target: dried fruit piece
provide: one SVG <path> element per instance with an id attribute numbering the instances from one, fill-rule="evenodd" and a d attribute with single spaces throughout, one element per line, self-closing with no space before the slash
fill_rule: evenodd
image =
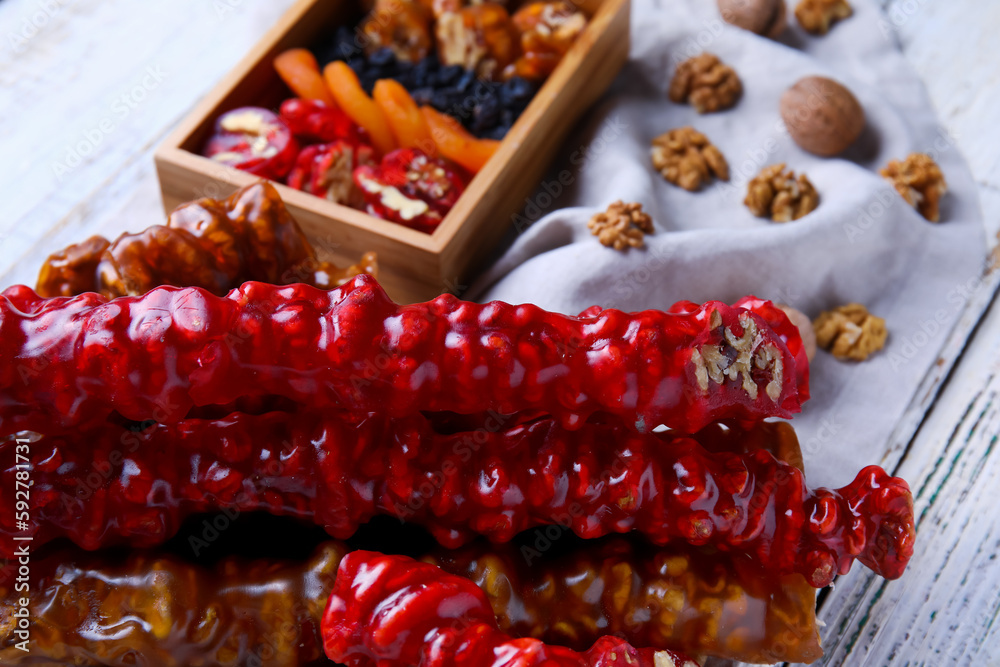
<path id="1" fill-rule="evenodd" d="M 587 16 L 572 4 L 563 0 L 540 0 L 524 5 L 512 16 L 512 23 L 519 36 L 521 54 L 516 61 L 504 69 L 504 79 L 518 76 L 530 80 L 539 80 L 549 76 L 576 41 L 587 25 Z"/>
<path id="2" fill-rule="evenodd" d="M 736 26 L 763 36 L 775 38 L 787 27 L 787 12 L 785 0 L 718 0 L 718 5 L 722 16 L 725 21 Z"/>
<path id="3" fill-rule="evenodd" d="M 569 430 L 548 417 L 509 427 L 504 416 L 482 419 L 483 428 L 442 435 L 426 417 L 393 418 L 317 408 L 247 415 L 224 408 L 225 418 L 187 418 L 175 424 L 150 424 L 137 433 L 113 422 L 61 436 L 39 436 L 31 446 L 33 492 L 29 506 L 35 547 L 63 536 L 90 550 L 124 543 L 134 547 L 154 546 L 173 536 L 186 516 L 225 508 L 238 512 L 264 511 L 313 521 L 338 539 L 346 539 L 375 516 L 388 515 L 425 527 L 444 547 L 455 548 L 482 534 L 494 542 L 508 542 L 521 532 L 540 526 L 562 525 L 586 540 L 631 530 L 657 545 L 684 543 L 742 554 L 773 576 L 800 573 L 815 587 L 827 585 L 837 573 L 846 573 L 856 559 L 886 578 L 899 578 L 912 554 L 914 534 L 912 499 L 906 483 L 873 466 L 862 471 L 852 483 L 841 489 L 809 489 L 800 470 L 774 458 L 768 432 L 749 434 L 767 445 L 757 450 L 741 442 L 745 429 L 713 427 L 689 437 L 676 432 L 639 434 L 612 416 Z M 18 545 L 15 514 L 0 515 L 0 555 L 9 557 Z M 12 485 L 0 494 L 10 503 L 17 471 L 13 440 L 1 446 L 3 481 Z M 94 470 L 104 471 L 93 487 L 82 481 Z M 144 503 L 151 492 L 159 499 L 152 507 Z"/>
<path id="4" fill-rule="evenodd" d="M 329 290 L 361 272 L 376 275 L 377 266 L 374 254 L 363 255 L 360 264 L 343 269 L 317 259 L 316 253 L 295 221 L 291 217 L 273 186 L 262 182 L 241 189 L 225 200 L 202 199 L 179 206 L 169 217 L 165 226 L 155 226 L 136 234 L 122 234 L 113 244 L 98 236 L 52 255 L 41 268 L 37 288 L 40 295 L 50 297 L 97 292 L 108 298 L 142 294 L 159 285 L 198 286 L 220 296 L 250 279 L 274 283 L 306 283 Z"/>
<path id="5" fill-rule="evenodd" d="M 644 234 L 651 234 L 654 230 L 651 217 L 643 211 L 641 203 L 627 203 L 619 200 L 610 204 L 607 210 L 594 215 L 587 224 L 593 235 L 597 236 L 601 244 L 619 251 L 631 247 L 641 247 L 644 243 Z"/>
<path id="6" fill-rule="evenodd" d="M 813 34 L 825 35 L 835 22 L 850 17 L 853 13 L 853 9 L 847 0 L 800 0 L 795 9 L 795 16 L 804 29 Z"/>
<path id="7" fill-rule="evenodd" d="M 698 112 L 703 114 L 724 110 L 734 106 L 742 93 L 742 83 L 734 70 L 720 61 L 718 57 L 710 53 L 704 53 L 683 62 L 678 66 L 669 88 L 669 98 L 676 103 L 691 103 Z"/>
<path id="8" fill-rule="evenodd" d="M 330 143 L 313 145 L 302 150 L 296 164 L 288 178 L 289 187 L 315 195 L 336 203 L 361 209 L 365 200 L 353 177 L 354 171 L 357 167 L 376 164 L 374 149 L 365 145 L 355 145 L 341 140 Z"/>
<path id="9" fill-rule="evenodd" d="M 444 295 L 427 303 L 399 306 L 392 302 L 372 277 L 363 275 L 330 292 L 299 284 L 279 287 L 250 281 L 222 298 L 197 289 L 156 288 L 141 296 L 109 300 L 93 295 L 44 303 L 44 314 L 19 311 L 12 300 L 0 296 L 0 405 L 4 405 L 0 437 L 27 430 L 50 433 L 105 419 L 113 410 L 130 420 L 177 421 L 196 405 L 221 405 L 248 396 L 283 396 L 299 404 L 402 417 L 420 412 L 504 413 L 541 410 L 574 427 L 599 411 L 618 415 L 638 431 L 648 432 L 660 424 L 691 433 L 718 419 L 756 419 L 791 416 L 808 396 L 808 374 L 795 360 L 802 341 L 785 316 L 769 303 L 747 298 L 733 306 L 713 301 L 700 306 L 681 301 L 672 312 L 646 311 L 639 313 L 591 309 L 574 318 L 529 305 L 475 304 Z M 702 383 L 694 356 L 714 350 L 726 359 L 753 358 L 752 390 L 744 378 Z M 172 374 L 163 375 L 164 358 L 171 359 Z M 725 375 L 731 365 L 722 360 L 715 366 Z M 72 388 L 89 387 L 82 395 Z"/>
<path id="10" fill-rule="evenodd" d="M 298 48 L 288 50 L 278 55 L 274 61 L 274 66 L 279 75 L 296 96 L 306 99 L 315 100 L 330 106 L 334 106 L 334 100 L 322 76 L 315 56 L 307 49 Z"/>
<path id="11" fill-rule="evenodd" d="M 653 140 L 651 154 L 653 165 L 666 180 L 689 191 L 697 191 L 714 177 L 724 181 L 729 181 L 729 171 L 728 164 L 721 152 L 701 133 L 690 127 L 683 127 L 666 132 Z"/>
<path id="12" fill-rule="evenodd" d="M 814 187 L 805 174 L 801 174 L 796 178 L 794 171 L 785 171 L 785 163 L 765 167 L 748 185 L 748 193 L 744 203 L 756 217 L 768 217 L 775 222 L 787 222 L 799 219 L 816 209 L 819 203 L 819 197 Z"/>
<path id="13" fill-rule="evenodd" d="M 357 76 L 351 68 L 343 61 L 333 61 L 324 68 L 324 76 L 339 107 L 358 125 L 366 130 L 374 146 L 383 155 L 389 153 L 397 147 L 391 130 L 380 108 L 363 90 Z"/>
<path id="14" fill-rule="evenodd" d="M 421 111 L 430 129 L 431 134 L 441 155 L 464 168 L 473 174 L 478 173 L 499 149 L 500 141 L 477 138 L 464 129 L 459 121 L 430 107 L 424 106 Z"/>
<path id="15" fill-rule="evenodd" d="M 400 149 L 385 156 L 378 166 L 361 166 L 354 170 L 354 180 L 361 192 L 369 213 L 377 217 L 402 224 L 431 234 L 455 204 L 465 188 L 464 178 L 444 161 L 430 157 L 418 149 Z"/>
<path id="16" fill-rule="evenodd" d="M 217 121 L 215 131 L 206 145 L 204 155 L 217 162 L 272 180 L 281 180 L 288 174 L 299 152 L 299 146 L 287 125 L 275 114 L 267 109 L 252 107 L 243 107 L 223 114 Z"/>
<path id="17" fill-rule="evenodd" d="M 535 639 L 515 639 L 499 630 L 496 618 L 483 592 L 470 581 L 445 573 L 437 567 L 401 556 L 386 556 L 372 552 L 357 551 L 347 555 L 341 562 L 334 588 L 322 620 L 323 646 L 328 657 L 349 667 L 368 667 L 377 663 L 381 667 L 457 667 L 468 665 L 499 667 L 617 667 L 622 664 L 637 667 L 697 667 L 697 662 L 674 651 L 635 648 L 620 639 L 607 636 L 600 638 L 587 652 L 579 653 L 562 647 L 546 645 Z"/>
<path id="18" fill-rule="evenodd" d="M 435 28 L 436 42 L 439 57 L 443 65 L 456 65 L 475 72 L 478 76 L 488 79 L 496 78 L 517 56 L 517 35 L 507 11 L 503 6 L 494 2 L 484 2 L 477 5 L 463 8 L 453 12 L 445 12 L 438 16 Z"/>
<path id="19" fill-rule="evenodd" d="M 342 140 L 354 143 L 368 143 L 367 135 L 341 109 L 314 100 L 291 98 L 282 103 L 280 110 L 280 116 L 298 140 L 308 143 L 325 143 Z"/>
<path id="20" fill-rule="evenodd" d="M 891 182 L 899 194 L 926 219 L 932 222 L 940 222 L 940 201 L 947 191 L 947 184 L 939 167 L 931 157 L 925 154 L 913 153 L 904 161 L 893 160 L 879 173 Z"/>
<path id="21" fill-rule="evenodd" d="M 845 151 L 858 139 L 866 125 L 865 113 L 861 105 L 848 88 L 827 77 L 812 76 L 801 79 L 783 94 L 780 101 L 781 116 L 793 139 L 804 150 L 823 157 L 832 157 Z"/>
<path id="22" fill-rule="evenodd" d="M 397 143 L 401 148 L 415 148 L 432 157 L 436 155 L 438 150 L 427 121 L 419 107 L 402 84 L 392 79 L 381 79 L 374 85 L 373 98 L 382 111 L 391 128 Z"/>
<path id="23" fill-rule="evenodd" d="M 426 57 L 433 46 L 432 27 L 433 14 L 423 3 L 412 0 L 376 0 L 373 9 L 362 23 L 361 30 L 368 39 L 365 50 L 369 55 L 382 48 L 389 48 L 400 60 L 416 62 Z"/>
<path id="24" fill-rule="evenodd" d="M 829 351 L 838 359 L 862 361 L 883 348 L 888 336 L 885 320 L 870 314 L 864 305 L 856 303 L 851 303 L 822 313 L 813 323 L 816 333 L 817 342 L 820 347 Z"/>

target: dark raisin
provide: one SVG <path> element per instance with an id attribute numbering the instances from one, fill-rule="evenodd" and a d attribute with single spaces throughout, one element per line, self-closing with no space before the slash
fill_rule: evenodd
<path id="1" fill-rule="evenodd" d="M 480 136 L 483 138 L 501 140 L 505 137 L 509 130 L 508 126 L 498 125 L 484 132 Z"/>
<path id="2" fill-rule="evenodd" d="M 476 79 L 475 72 L 466 69 L 455 84 L 456 91 L 457 90 L 464 93 L 469 91 Z"/>
<path id="3" fill-rule="evenodd" d="M 532 84 L 523 78 L 516 77 L 505 82 L 501 88 L 501 101 L 504 106 L 510 109 L 523 109 L 534 95 L 534 88 Z"/>
<path id="4" fill-rule="evenodd" d="M 438 61 L 436 56 L 429 56 L 415 65 L 411 71 L 410 82 L 414 88 L 422 88 L 431 85 L 431 78 L 438 69 Z"/>
<path id="5" fill-rule="evenodd" d="M 434 84 L 439 87 L 446 87 L 453 86 L 465 72 L 464 68 L 459 65 L 453 65 L 440 68 L 435 77 Z"/>
<path id="6" fill-rule="evenodd" d="M 499 120 L 500 114 L 499 102 L 494 96 L 488 96 L 478 100 L 474 108 L 470 126 L 470 130 L 478 134 L 496 126 Z"/>
<path id="7" fill-rule="evenodd" d="M 395 55 L 391 48 L 384 47 L 377 50 L 368 57 L 368 61 L 370 65 L 376 68 L 381 68 L 394 66 L 398 63 Z"/>
<path id="8" fill-rule="evenodd" d="M 422 106 L 427 105 L 434 106 L 433 102 L 433 98 L 435 94 L 435 90 L 430 87 L 421 87 L 410 91 L 412 97 L 417 104 Z"/>

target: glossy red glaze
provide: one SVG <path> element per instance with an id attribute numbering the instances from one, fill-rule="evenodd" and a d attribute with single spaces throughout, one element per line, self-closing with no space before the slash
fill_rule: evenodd
<path id="1" fill-rule="evenodd" d="M 354 179 L 364 196 L 368 212 L 372 215 L 430 233 L 438 226 L 460 197 L 465 188 L 465 179 L 458 169 L 445 161 L 429 156 L 420 149 L 397 149 L 384 157 L 378 166 L 361 166 L 355 170 Z"/>
<path id="2" fill-rule="evenodd" d="M 807 384 L 785 342 L 756 313 L 714 301 L 678 312 L 647 311 L 631 314 L 609 309 L 582 318 L 550 313 L 532 305 L 474 304 L 445 295 L 427 303 L 403 306 L 394 305 L 371 276 L 361 275 L 332 291 L 300 285 L 278 287 L 251 281 L 222 298 L 197 288 L 159 287 L 139 296 L 109 300 L 93 295 L 52 299 L 24 313 L 17 304 L 32 300 L 18 292 L 13 299 L 0 296 L 0 437 L 24 430 L 50 434 L 104 421 L 113 410 L 130 420 L 170 423 L 183 419 L 194 406 L 226 404 L 244 396 L 281 395 L 302 405 L 402 417 L 422 411 L 471 414 L 492 410 L 506 414 L 542 409 L 572 429 L 596 412 L 614 413 L 640 433 L 662 424 L 689 433 L 717 420 L 786 417 L 798 411 Z M 718 375 L 718 382 L 700 371 L 696 361 L 710 351 L 724 362 L 741 354 L 729 341 L 741 336 L 774 355 L 769 366 L 752 365 L 747 377 Z M 755 336 L 743 336 L 752 324 Z"/>
<path id="3" fill-rule="evenodd" d="M 328 106 L 321 101 L 293 98 L 282 103 L 280 110 L 280 117 L 299 141 L 305 143 L 326 143 L 341 140 L 354 144 L 361 143 L 368 143 L 367 133 L 358 126 L 340 109 Z"/>
<path id="4" fill-rule="evenodd" d="M 865 469 L 851 485 L 839 490 L 807 490 L 802 473 L 762 449 L 737 455 L 743 432 L 713 427 L 691 437 L 673 433 L 638 434 L 618 423 L 589 424 L 570 432 L 549 418 L 507 428 L 503 417 L 490 418 L 479 430 L 439 435 L 422 416 L 395 420 L 326 410 L 229 416 L 218 420 L 191 419 L 175 425 L 155 425 L 140 434 L 112 425 L 71 436 L 42 438 L 30 447 L 34 464 L 31 516 L 36 526 L 35 545 L 65 535 L 88 550 L 119 543 L 148 547 L 171 538 L 187 515 L 226 508 L 244 511 L 260 510 L 314 520 L 336 538 L 346 539 L 375 515 L 391 515 L 426 527 L 445 547 L 457 547 L 479 534 L 501 543 L 536 525 L 563 525 L 585 539 L 637 530 L 657 545 L 681 541 L 751 555 L 765 571 L 778 575 L 800 573 L 815 586 L 824 586 L 858 559 L 886 578 L 899 578 L 913 552 L 913 502 L 907 484 L 875 467 Z M 4 556 L 13 551 L 15 467 L 13 442 L 0 445 L 3 484 L 0 495 L 0 543 Z"/>
<path id="5" fill-rule="evenodd" d="M 585 653 L 547 644 L 535 639 L 515 639 L 499 630 L 494 613 L 481 589 L 469 580 L 445 573 L 435 566 L 403 557 L 359 551 L 347 555 L 342 561 L 322 622 L 324 648 L 328 657 L 349 667 L 669 667 L 696 667 L 694 660 L 676 652 L 638 649 L 615 637 L 602 637 Z"/>

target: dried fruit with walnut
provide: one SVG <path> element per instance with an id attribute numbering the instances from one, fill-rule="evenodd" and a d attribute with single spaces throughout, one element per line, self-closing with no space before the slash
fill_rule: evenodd
<path id="1" fill-rule="evenodd" d="M 699 113 L 709 113 L 724 110 L 734 106 L 742 93 L 742 83 L 734 70 L 722 62 L 715 54 L 704 53 L 683 62 L 679 65 L 671 82 L 668 93 L 671 100 L 677 103 L 691 103 Z"/>
<path id="2" fill-rule="evenodd" d="M 586 27 L 588 19 L 583 12 L 565 0 L 546 0 L 525 5 L 513 15 L 512 21 L 519 35 L 521 56 L 504 70 L 504 79 L 519 76 L 529 80 L 543 79 L 550 75 Z"/>
<path id="3" fill-rule="evenodd" d="M 515 60 L 518 54 L 517 34 L 507 10 L 501 5 L 490 1 L 481 4 L 467 7 L 451 12 L 444 12 L 438 17 L 435 28 L 438 55 L 442 65 L 458 65 L 475 72 L 478 76 L 489 79 L 496 78 Z"/>
<path id="4" fill-rule="evenodd" d="M 894 187 L 907 203 L 914 208 L 926 219 L 932 222 L 940 222 L 940 202 L 947 190 L 947 185 L 940 168 L 932 158 L 925 154 L 913 153 L 904 161 L 893 160 L 880 171 L 881 175 L 892 183 Z"/>
<path id="5" fill-rule="evenodd" d="M 851 5 L 845 0 L 801 0 L 796 7 L 795 16 L 804 29 L 811 33 L 821 35 L 826 34 L 837 21 L 850 17 L 854 13 Z"/>
<path id="6" fill-rule="evenodd" d="M 755 216 L 769 218 L 775 222 L 787 222 L 801 218 L 817 208 L 819 201 L 818 193 L 805 174 L 795 175 L 794 171 L 785 170 L 785 163 L 765 167 L 748 185 L 748 193 L 744 203 Z"/>
<path id="7" fill-rule="evenodd" d="M 701 133 L 689 126 L 669 131 L 653 140 L 651 154 L 653 165 L 666 180 L 689 191 L 696 191 L 709 182 L 714 177 L 724 181 L 729 181 L 729 169 L 728 164 L 721 152 Z"/>
<path id="8" fill-rule="evenodd" d="M 365 165 L 373 165 L 377 163 L 374 149 L 364 144 L 354 144 L 339 140 L 330 143 L 312 145 L 302 150 L 294 167 L 289 175 L 287 183 L 289 187 L 309 193 L 339 204 L 359 208 L 364 205 L 364 197 L 354 181 L 353 174 L 355 168 Z"/>
<path id="9" fill-rule="evenodd" d="M 378 166 L 361 166 L 354 170 L 354 179 L 361 192 L 369 213 L 375 216 L 430 233 L 437 227 L 464 191 L 465 180 L 458 170 L 442 160 L 430 157 L 418 149 L 399 149 L 385 156 Z"/>
<path id="10" fill-rule="evenodd" d="M 390 48 L 399 60 L 417 62 L 429 54 L 434 44 L 432 31 L 433 13 L 424 3 L 413 0 L 376 0 L 374 7 L 361 25 L 361 29 L 367 40 L 365 51 L 370 54 L 382 48 Z"/>
<path id="11" fill-rule="evenodd" d="M 266 109 L 254 107 L 243 107 L 224 113 L 217 121 L 214 133 L 207 143 L 204 154 L 214 161 L 272 180 L 280 180 L 286 176 L 294 163 L 300 148 L 287 124 L 274 113 Z"/>
<path id="12" fill-rule="evenodd" d="M 611 204 L 606 211 L 595 214 L 588 223 L 588 227 L 603 245 L 619 250 L 623 250 L 629 247 L 641 247 L 644 243 L 644 234 L 653 232 L 653 225 L 651 217 L 642 210 L 642 205 L 638 203 L 626 203 L 620 200 Z"/>

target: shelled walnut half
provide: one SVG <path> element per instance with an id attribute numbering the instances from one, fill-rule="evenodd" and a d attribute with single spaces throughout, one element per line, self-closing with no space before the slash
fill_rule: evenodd
<path id="1" fill-rule="evenodd" d="M 725 110 L 734 106 L 742 93 L 742 83 L 734 70 L 723 63 L 715 54 L 704 53 L 683 62 L 678 66 L 669 88 L 669 98 L 676 103 L 690 103 L 701 114 Z"/>
<path id="2" fill-rule="evenodd" d="M 888 336 L 885 320 L 871 314 L 864 305 L 853 303 L 836 308 L 832 311 L 823 312 L 813 323 L 818 346 L 829 351 L 837 358 L 862 361 L 883 348 Z"/>
<path id="3" fill-rule="evenodd" d="M 653 232 L 653 225 L 651 217 L 643 211 L 641 203 L 626 203 L 620 200 L 611 204 L 606 211 L 594 215 L 588 223 L 588 227 L 603 245 L 619 250 L 623 250 L 629 247 L 641 247 L 644 243 L 644 234 L 649 234 Z"/>
<path id="4" fill-rule="evenodd" d="M 377 0 L 372 10 L 362 24 L 361 30 L 367 39 L 366 51 L 370 54 L 381 48 L 389 47 L 401 61 L 417 62 L 427 56 L 433 45 L 431 30 L 433 16 L 430 10 L 417 0 Z"/>
<path id="5" fill-rule="evenodd" d="M 929 155 L 914 152 L 904 161 L 893 160 L 879 172 L 883 177 L 890 181 L 901 196 L 926 219 L 932 222 L 940 222 L 940 200 L 947 191 L 947 185 L 940 168 Z"/>
<path id="6" fill-rule="evenodd" d="M 794 171 L 785 171 L 785 163 L 765 167 L 748 185 L 748 193 L 744 202 L 754 215 L 760 217 L 768 217 L 775 222 L 787 222 L 801 218 L 816 209 L 819 203 L 818 193 L 804 173 L 796 177 Z"/>
<path id="7" fill-rule="evenodd" d="M 519 37 L 521 55 L 514 63 L 506 68 L 503 74 L 504 79 L 518 76 L 531 80 L 543 79 L 552 73 L 587 26 L 587 16 L 573 4 L 564 0 L 542 0 L 526 4 L 512 16 L 512 22 Z"/>
<path id="8" fill-rule="evenodd" d="M 653 165 L 666 180 L 689 191 L 696 191 L 709 182 L 714 177 L 724 181 L 729 181 L 729 169 L 728 164 L 721 152 L 701 133 L 690 127 L 683 127 L 664 133 L 653 140 L 651 154 Z"/>
<path id="9" fill-rule="evenodd" d="M 826 34 L 835 22 L 849 17 L 854 13 L 851 5 L 845 0 L 801 0 L 796 7 L 795 16 L 804 29 L 811 33 L 821 35 Z"/>

